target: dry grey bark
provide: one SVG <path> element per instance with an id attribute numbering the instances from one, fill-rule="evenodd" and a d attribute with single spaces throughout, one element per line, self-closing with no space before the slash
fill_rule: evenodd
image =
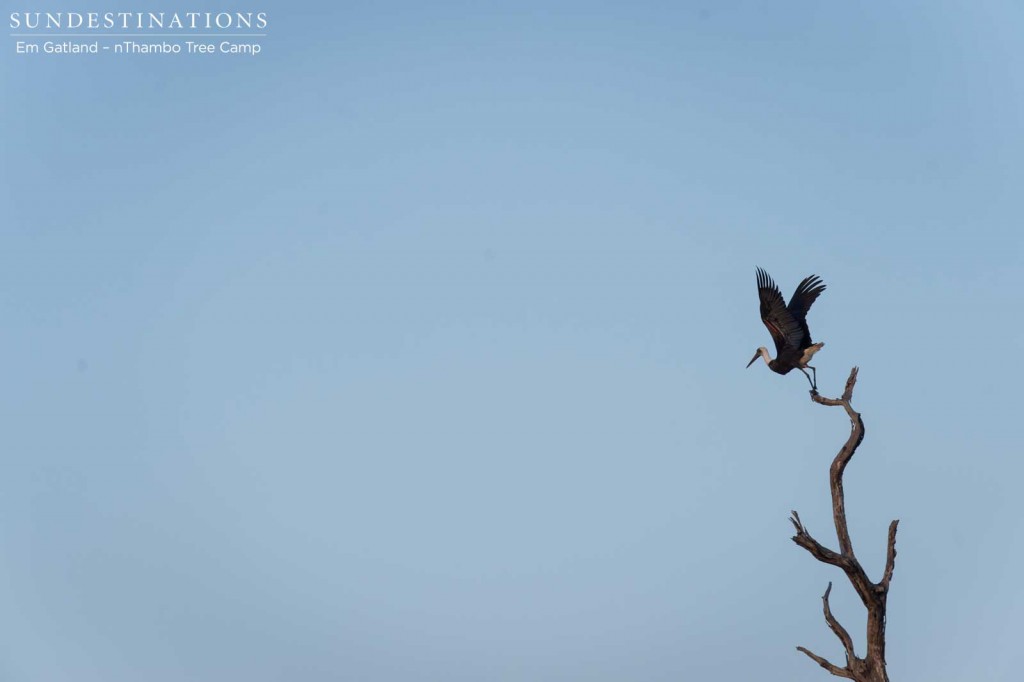
<path id="1" fill-rule="evenodd" d="M 823 405 L 844 407 L 851 421 L 851 434 L 834 459 L 830 469 L 830 483 L 834 522 L 839 544 L 839 552 L 824 547 L 808 533 L 797 512 L 793 511 L 790 519 L 797 532 L 791 539 L 820 561 L 837 567 L 843 570 L 867 610 L 867 651 L 863 658 L 856 656 L 851 636 L 832 614 L 829 603 L 831 582 L 822 597 L 825 621 L 844 647 L 846 666 L 838 666 L 802 647 L 797 648 L 833 675 L 861 682 L 888 682 L 885 657 L 886 600 L 894 569 L 896 553 L 895 544 L 898 520 L 893 520 L 889 527 L 887 545 L 887 556 L 883 576 L 878 583 L 871 581 L 855 555 L 847 524 L 843 486 L 843 473 L 864 437 L 864 425 L 860 414 L 853 410 L 850 404 L 859 369 L 855 367 L 851 370 L 842 398 L 836 399 L 824 398 L 815 391 L 811 392 L 812 401 Z"/>

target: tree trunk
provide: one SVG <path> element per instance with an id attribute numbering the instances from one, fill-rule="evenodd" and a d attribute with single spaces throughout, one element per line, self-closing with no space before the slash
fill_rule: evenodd
<path id="1" fill-rule="evenodd" d="M 840 400 L 821 397 L 815 390 L 810 391 L 812 400 L 823 405 L 844 407 L 851 421 L 851 434 L 834 459 L 830 469 L 830 483 L 834 522 L 839 545 L 839 552 L 828 549 L 815 540 L 808 532 L 795 511 L 790 518 L 797 532 L 792 540 L 820 561 L 837 567 L 843 570 L 867 610 L 867 651 L 863 658 L 857 656 L 849 632 L 834 618 L 828 601 L 832 586 L 830 582 L 822 598 L 825 622 L 844 646 L 846 666 L 838 666 L 802 647 L 797 648 L 833 675 L 861 682 L 890 682 L 886 672 L 885 649 L 886 600 L 895 564 L 895 544 L 898 520 L 892 521 L 888 530 L 887 555 L 883 576 L 878 583 L 872 582 L 856 558 L 847 525 L 842 475 L 864 437 L 864 425 L 860 414 L 853 410 L 850 404 L 859 369 L 853 367 Z"/>

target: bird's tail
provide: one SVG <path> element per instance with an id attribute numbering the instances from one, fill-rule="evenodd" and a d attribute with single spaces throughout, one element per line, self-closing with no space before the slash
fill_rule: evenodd
<path id="1" fill-rule="evenodd" d="M 819 342 L 811 345 L 804 350 L 801 360 L 801 364 L 805 365 L 810 362 L 813 356 L 825 345 L 824 342 Z"/>

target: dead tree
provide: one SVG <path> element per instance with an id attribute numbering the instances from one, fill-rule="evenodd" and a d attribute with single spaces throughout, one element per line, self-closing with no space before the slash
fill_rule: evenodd
<path id="1" fill-rule="evenodd" d="M 834 523 L 839 544 L 838 552 L 825 547 L 811 536 L 794 510 L 790 519 L 797 532 L 791 539 L 820 561 L 837 567 L 843 570 L 867 610 L 867 649 L 864 658 L 856 656 L 852 637 L 831 613 L 829 598 L 832 586 L 831 581 L 822 598 L 825 621 L 844 647 L 846 662 L 845 666 L 838 666 L 802 647 L 797 648 L 833 675 L 861 682 L 888 682 L 885 657 L 886 600 L 894 569 L 896 553 L 895 544 L 898 520 L 891 521 L 888 532 L 887 554 L 884 572 L 880 581 L 876 583 L 871 581 L 855 555 L 847 524 L 843 488 L 843 473 L 864 437 L 864 425 L 860 414 L 853 410 L 850 404 L 859 369 L 854 366 L 847 381 L 843 395 L 840 399 L 824 398 L 815 391 L 811 392 L 812 401 L 823 405 L 844 407 L 851 421 L 851 434 L 833 460 L 830 470 L 830 483 Z"/>

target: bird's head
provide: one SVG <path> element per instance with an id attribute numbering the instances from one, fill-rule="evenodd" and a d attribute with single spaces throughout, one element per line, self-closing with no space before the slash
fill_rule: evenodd
<path id="1" fill-rule="evenodd" d="M 748 368 L 756 361 L 758 357 L 763 355 L 767 358 L 767 349 L 764 347 L 759 347 L 755 352 L 751 360 L 747 363 L 746 367 Z"/>

